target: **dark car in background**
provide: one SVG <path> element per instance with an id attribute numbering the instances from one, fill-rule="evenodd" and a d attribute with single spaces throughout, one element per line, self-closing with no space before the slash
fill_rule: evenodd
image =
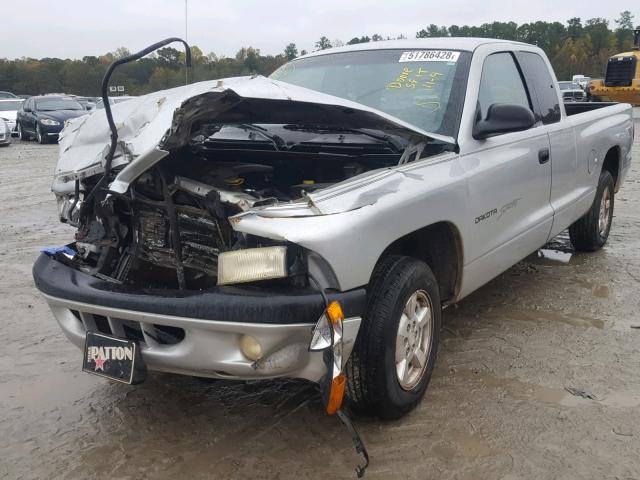
<path id="1" fill-rule="evenodd" d="M 63 128 L 66 120 L 80 116 L 88 113 L 84 106 L 79 102 L 71 98 L 60 96 L 52 96 L 47 95 L 31 97 L 26 100 L 17 114 L 17 127 L 19 136 L 21 140 L 28 140 L 35 137 L 40 144 L 56 141 L 60 132 Z"/>

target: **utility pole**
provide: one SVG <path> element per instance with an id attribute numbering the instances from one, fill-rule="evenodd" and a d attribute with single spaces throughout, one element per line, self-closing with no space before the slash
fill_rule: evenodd
<path id="1" fill-rule="evenodd" d="M 188 0 L 185 0 L 184 4 L 185 10 L 185 37 L 184 41 L 188 43 Z M 185 64 L 185 85 L 189 84 L 188 83 L 188 68 Z"/>

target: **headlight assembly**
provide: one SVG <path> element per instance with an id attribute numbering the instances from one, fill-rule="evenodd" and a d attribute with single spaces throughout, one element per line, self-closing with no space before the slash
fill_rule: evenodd
<path id="1" fill-rule="evenodd" d="M 282 278 L 287 276 L 287 247 L 283 246 L 272 246 L 274 247 L 254 248 L 238 250 L 220 253 L 218 260 L 218 285 L 235 284 L 269 279 Z"/>
<path id="2" fill-rule="evenodd" d="M 52 119 L 44 118 L 42 119 L 40 119 L 40 123 L 47 126 L 56 126 L 60 125 L 60 122 Z"/>
<path id="3" fill-rule="evenodd" d="M 63 223 L 68 223 L 73 226 L 79 226 L 79 211 L 82 204 L 82 201 L 75 202 L 75 197 L 71 195 L 56 195 L 59 219 Z"/>

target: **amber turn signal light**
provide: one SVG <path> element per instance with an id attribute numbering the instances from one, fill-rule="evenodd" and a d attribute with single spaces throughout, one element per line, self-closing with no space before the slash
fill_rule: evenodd
<path id="1" fill-rule="evenodd" d="M 326 313 L 332 324 L 334 324 L 340 321 L 344 320 L 344 314 L 340 304 L 338 301 L 332 301 L 326 309 Z"/>
<path id="2" fill-rule="evenodd" d="M 326 409 L 327 414 L 332 415 L 336 413 L 340 408 L 342 404 L 345 390 L 346 382 L 346 376 L 343 374 L 341 374 L 332 380 L 328 403 Z"/>

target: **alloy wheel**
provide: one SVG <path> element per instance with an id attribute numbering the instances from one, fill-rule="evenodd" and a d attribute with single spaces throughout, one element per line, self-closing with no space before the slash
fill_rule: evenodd
<path id="1" fill-rule="evenodd" d="M 611 193 L 610 188 L 605 188 L 602 195 L 599 212 L 598 225 L 599 232 L 600 236 L 604 238 L 607 234 L 610 227 L 611 217 Z"/>
<path id="2" fill-rule="evenodd" d="M 426 369 L 431 350 L 433 334 L 433 308 L 427 292 L 419 289 L 410 296 L 402 312 L 397 331 L 395 353 L 396 373 L 399 384 L 405 390 L 410 390 L 419 384 Z"/>

